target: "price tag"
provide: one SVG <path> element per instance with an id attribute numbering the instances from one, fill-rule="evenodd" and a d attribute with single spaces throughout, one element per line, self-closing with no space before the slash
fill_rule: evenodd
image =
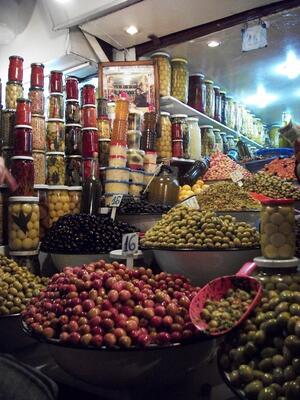
<path id="1" fill-rule="evenodd" d="M 242 186 L 242 182 L 241 182 L 243 179 L 244 178 L 242 173 L 239 171 L 233 171 L 230 175 L 231 180 L 235 183 L 237 183 L 241 186 Z"/>
<path id="2" fill-rule="evenodd" d="M 113 195 L 110 206 L 112 207 L 111 217 L 114 222 L 116 214 L 116 210 L 120 205 L 121 203 L 123 198 L 123 194 L 116 194 L 114 195 Z"/>
<path id="3" fill-rule="evenodd" d="M 126 256 L 135 254 L 138 250 L 138 241 L 139 237 L 137 232 L 133 233 L 123 234 L 122 239 L 122 254 Z"/>
<path id="4" fill-rule="evenodd" d="M 183 201 L 181 204 L 186 206 L 190 208 L 198 210 L 200 208 L 197 200 L 196 196 L 191 196 L 191 197 Z"/>

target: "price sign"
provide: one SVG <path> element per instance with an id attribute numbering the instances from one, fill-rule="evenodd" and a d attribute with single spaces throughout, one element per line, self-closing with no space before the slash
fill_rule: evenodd
<path id="1" fill-rule="evenodd" d="M 243 174 L 239 171 L 233 171 L 230 175 L 231 180 L 235 183 L 238 183 L 239 185 L 243 182 L 239 182 L 242 181 L 244 177 L 243 178 Z"/>
<path id="2" fill-rule="evenodd" d="M 191 196 L 191 197 L 185 200 L 180 204 L 182 204 L 190 208 L 198 210 L 200 208 L 197 200 L 196 196 Z"/>
<path id="3" fill-rule="evenodd" d="M 138 238 L 138 233 L 129 233 L 127 234 L 123 234 L 122 239 L 122 254 L 126 256 L 135 254 L 138 250 L 138 242 L 139 236 Z"/>
<path id="4" fill-rule="evenodd" d="M 120 206 L 121 202 L 122 202 L 123 194 L 117 194 L 113 195 L 111 203 L 111 207 L 116 207 L 116 208 Z"/>

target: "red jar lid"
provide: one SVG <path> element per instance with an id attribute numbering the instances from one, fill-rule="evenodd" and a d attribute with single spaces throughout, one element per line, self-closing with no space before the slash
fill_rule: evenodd
<path id="1" fill-rule="evenodd" d="M 292 199 L 269 199 L 267 200 L 263 200 L 261 201 L 262 205 L 276 206 L 285 205 L 292 205 L 294 204 L 294 200 Z"/>
<path id="2" fill-rule="evenodd" d="M 17 55 L 13 55 L 9 57 L 9 60 L 14 59 L 19 59 L 23 61 L 24 61 L 23 57 Z"/>

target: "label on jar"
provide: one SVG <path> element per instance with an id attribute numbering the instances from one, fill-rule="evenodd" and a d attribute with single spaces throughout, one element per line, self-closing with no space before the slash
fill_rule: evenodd
<path id="1" fill-rule="evenodd" d="M 184 205 L 190 208 L 198 210 L 200 208 L 197 200 L 196 196 L 191 196 L 191 197 L 185 200 L 180 204 L 183 205 Z"/>

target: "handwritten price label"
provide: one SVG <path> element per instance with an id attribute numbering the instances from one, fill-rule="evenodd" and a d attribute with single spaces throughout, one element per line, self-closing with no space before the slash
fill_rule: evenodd
<path id="1" fill-rule="evenodd" d="M 239 183 L 238 182 L 243 180 L 243 174 L 239 171 L 233 171 L 230 175 L 231 180 L 235 183 Z"/>
<path id="2" fill-rule="evenodd" d="M 123 234 L 122 239 L 122 254 L 126 256 L 135 254 L 138 250 L 138 246 L 139 242 L 138 243 L 139 236 L 138 238 L 138 233 L 130 233 L 128 234 Z"/>
<path id="3" fill-rule="evenodd" d="M 121 194 L 116 194 L 114 195 L 113 195 L 111 203 L 111 207 L 116 207 L 117 209 L 120 205 L 122 201 L 123 197 L 123 195 Z"/>
<path id="4" fill-rule="evenodd" d="M 193 196 L 185 200 L 180 204 L 182 204 L 190 208 L 198 210 L 200 208 L 197 200 L 196 196 Z"/>

